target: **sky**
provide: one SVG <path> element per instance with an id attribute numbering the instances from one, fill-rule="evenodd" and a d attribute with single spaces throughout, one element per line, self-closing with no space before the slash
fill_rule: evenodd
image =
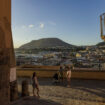
<path id="1" fill-rule="evenodd" d="M 64 41 L 70 44 L 77 45 L 94 45 L 102 41 L 100 37 L 100 14 L 104 13 L 105 11 L 105 0 L 12 0 L 12 30 L 14 45 L 15 48 L 17 48 L 23 44 L 27 43 L 33 40 L 41 39 L 42 38 L 59 38 Z"/>

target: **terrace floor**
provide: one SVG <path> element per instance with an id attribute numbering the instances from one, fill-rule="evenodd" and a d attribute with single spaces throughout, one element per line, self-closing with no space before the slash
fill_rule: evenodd
<path id="1" fill-rule="evenodd" d="M 36 99 L 33 97 L 32 96 L 32 92 L 31 79 L 27 78 L 19 78 L 18 81 L 18 87 L 20 94 L 21 92 L 21 84 L 22 80 L 27 79 L 29 82 L 29 88 L 30 96 L 32 97 L 27 97 L 23 99 L 22 99 L 13 105 L 105 105 L 105 81 L 95 80 L 82 80 L 72 79 L 71 82 L 71 86 L 69 89 L 66 85 L 66 79 L 63 84 L 60 84 L 56 85 L 52 84 L 52 79 L 50 78 L 43 78 L 39 79 L 40 89 L 40 94 L 41 98 L 40 99 Z"/>

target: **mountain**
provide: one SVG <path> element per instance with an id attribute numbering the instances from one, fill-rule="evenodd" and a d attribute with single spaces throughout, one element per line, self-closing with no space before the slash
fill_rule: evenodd
<path id="1" fill-rule="evenodd" d="M 101 42 L 96 45 L 97 46 L 105 46 L 105 42 Z"/>
<path id="2" fill-rule="evenodd" d="M 44 39 L 34 40 L 19 47 L 19 49 L 29 49 L 42 48 L 46 48 L 59 47 L 74 47 L 74 46 L 63 41 L 57 38 L 42 38 Z"/>

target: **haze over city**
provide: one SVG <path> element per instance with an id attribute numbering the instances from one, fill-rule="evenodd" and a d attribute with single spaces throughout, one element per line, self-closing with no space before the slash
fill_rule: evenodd
<path id="1" fill-rule="evenodd" d="M 105 1 L 105 0 L 12 0 L 12 28 L 14 43 L 14 47 L 17 48 L 23 44 L 24 44 L 31 41 L 32 40 L 36 40 L 42 38 L 56 37 L 61 39 L 66 42 L 75 45 L 92 45 L 96 44 L 101 41 L 100 34 L 100 20 L 99 16 L 105 11 L 105 5 L 104 7 Z"/>

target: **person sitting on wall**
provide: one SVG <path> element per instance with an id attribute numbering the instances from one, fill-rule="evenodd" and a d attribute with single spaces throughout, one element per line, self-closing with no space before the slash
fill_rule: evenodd
<path id="1" fill-rule="evenodd" d="M 53 83 L 55 84 L 59 83 L 59 74 L 57 73 L 55 73 L 53 77 Z"/>

